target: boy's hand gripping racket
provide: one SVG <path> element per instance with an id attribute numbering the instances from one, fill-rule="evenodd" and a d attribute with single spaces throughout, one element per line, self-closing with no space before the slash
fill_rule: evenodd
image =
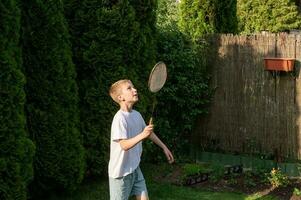
<path id="1" fill-rule="evenodd" d="M 149 76 L 148 85 L 150 91 L 154 93 L 158 92 L 164 85 L 166 81 L 167 77 L 167 69 L 165 63 L 162 62 L 158 62 L 153 68 Z M 149 123 L 150 124 L 154 123 L 153 122 L 153 115 L 156 103 L 154 99 L 153 104 L 151 117 Z"/>

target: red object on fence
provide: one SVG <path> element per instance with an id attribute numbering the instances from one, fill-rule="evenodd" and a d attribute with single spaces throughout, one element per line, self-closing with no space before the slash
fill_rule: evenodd
<path id="1" fill-rule="evenodd" d="M 295 58 L 264 58 L 265 64 L 265 69 L 267 70 L 284 71 L 288 72 L 289 71 L 293 71 Z"/>

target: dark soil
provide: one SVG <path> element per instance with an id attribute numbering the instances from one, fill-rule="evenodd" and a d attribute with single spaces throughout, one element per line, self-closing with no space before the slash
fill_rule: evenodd
<path id="1" fill-rule="evenodd" d="M 285 187 L 281 186 L 277 188 L 273 188 L 267 181 L 262 181 L 265 179 L 258 175 L 247 173 L 241 173 L 228 175 L 224 176 L 219 179 L 214 179 L 213 175 L 209 175 L 209 179 L 203 182 L 189 185 L 185 184 L 185 179 L 183 175 L 183 171 L 180 165 L 174 165 L 168 173 L 164 170 L 162 170 L 162 174 L 152 178 L 155 180 L 162 182 L 162 181 L 171 183 L 176 185 L 180 185 L 188 187 L 199 188 L 207 189 L 213 191 L 220 191 L 241 192 L 247 194 L 254 194 L 256 193 L 263 196 L 268 195 L 277 197 L 281 200 L 301 200 L 301 195 L 297 196 L 294 192 L 295 187 L 301 191 L 301 179 L 299 178 L 290 179 L 289 185 Z"/>

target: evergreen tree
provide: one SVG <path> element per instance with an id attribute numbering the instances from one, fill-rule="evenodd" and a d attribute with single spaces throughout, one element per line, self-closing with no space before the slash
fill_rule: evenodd
<path id="1" fill-rule="evenodd" d="M 217 0 L 181 0 L 180 5 L 180 19 L 179 23 L 181 30 L 194 40 L 200 39 L 203 35 L 213 33 L 233 33 L 237 32 L 236 2 L 236 0 L 225 1 Z"/>
<path id="2" fill-rule="evenodd" d="M 109 143 L 111 123 L 114 114 L 119 109 L 113 102 L 108 94 L 109 87 L 114 82 L 120 79 L 127 78 L 132 80 L 134 84 L 138 89 L 140 94 L 139 110 L 143 112 L 147 110 L 148 100 L 145 96 L 146 93 L 148 72 L 155 62 L 155 44 L 154 40 L 155 36 L 155 18 L 154 7 L 155 3 L 153 0 L 137 1 L 122 0 L 110 1 L 96 1 L 90 0 L 76 1 L 66 3 L 65 12 L 68 17 L 72 30 L 74 59 L 77 67 L 80 102 L 81 131 L 84 139 L 84 146 L 86 150 L 88 173 L 99 175 L 107 173 L 107 163 L 109 159 Z M 77 10 L 73 13 L 70 9 Z"/>
<path id="3" fill-rule="evenodd" d="M 178 26 L 177 24 L 179 21 L 179 2 L 175 0 L 158 0 L 157 13 L 157 25 L 159 30 L 162 29 L 169 30 L 167 29 L 173 28 L 170 26 L 176 27 L 178 30 Z"/>
<path id="4" fill-rule="evenodd" d="M 236 33 L 238 32 L 238 28 L 237 9 L 237 0 L 226 0 L 228 1 L 220 0 L 215 0 L 216 11 L 215 20 L 214 26 L 216 27 L 216 32 L 219 33 Z"/>
<path id="5" fill-rule="evenodd" d="M 24 90 L 25 78 L 22 72 L 21 65 L 20 37 L 20 11 L 19 6 L 15 0 L 5 0 L 0 2 L 0 66 L 0 150 L 0 200 L 6 200 L 27 199 L 26 188 L 29 183 L 32 179 L 33 173 L 32 162 L 34 151 L 34 145 L 27 137 L 25 130 L 25 116 L 24 112 L 25 94 Z"/>
<path id="6" fill-rule="evenodd" d="M 238 0 L 238 4 L 237 13 L 239 20 L 239 28 L 240 32 L 246 33 L 250 33 L 263 31 L 278 32 L 285 31 L 293 29 L 298 29 L 301 24 L 301 19 L 298 13 L 298 9 L 294 2 L 290 0 L 255 0 L 251 1 L 243 0 Z"/>
<path id="7" fill-rule="evenodd" d="M 34 163 L 35 176 L 33 185 L 34 191 L 43 192 L 56 189 L 74 190 L 83 179 L 84 169 L 84 153 L 79 128 L 78 91 L 75 79 L 76 77 L 75 69 L 72 59 L 72 55 L 68 32 L 62 2 L 58 0 L 50 1 L 30 0 L 23 3 L 23 55 L 25 70 L 27 80 L 26 89 L 27 97 L 26 112 L 27 110 L 28 128 L 32 139 L 36 144 L 37 148 Z"/>
<path id="8" fill-rule="evenodd" d="M 207 112 L 206 105 L 209 101 L 208 75 L 206 71 L 206 53 L 205 51 L 207 46 L 203 43 L 199 44 L 192 42 L 191 39 L 181 32 L 177 24 L 179 20 L 179 3 L 173 0 L 159 0 L 157 14 L 158 18 L 157 25 L 158 32 L 157 37 L 157 58 L 164 61 L 167 65 L 168 71 L 168 79 L 165 85 L 156 96 L 157 98 L 157 104 L 154 117 L 156 121 L 155 126 L 155 130 L 173 151 L 175 156 L 183 157 L 187 157 L 191 146 L 191 141 L 193 126 L 198 116 Z M 157 162 L 161 160 L 165 161 L 165 157 L 159 148 L 153 148 L 153 144 L 145 143 L 145 147 L 144 158 L 151 162 Z"/>
<path id="9" fill-rule="evenodd" d="M 182 0 L 180 4 L 180 21 L 179 23 L 181 30 L 194 40 L 196 40 L 205 34 L 211 33 L 215 33 L 214 22 L 214 8 L 212 2 L 212 0 L 206 1 L 208 0 Z"/>

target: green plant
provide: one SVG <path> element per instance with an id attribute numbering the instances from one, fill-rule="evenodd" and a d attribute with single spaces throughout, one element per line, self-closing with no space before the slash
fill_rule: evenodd
<path id="1" fill-rule="evenodd" d="M 211 200 L 253 200 L 257 199 L 272 200 L 279 200 L 278 198 L 270 195 L 264 194 L 255 194 L 247 195 L 240 192 L 233 192 L 225 191 L 226 188 L 223 187 L 221 191 L 217 189 L 221 187 L 216 186 L 214 190 L 210 190 L 203 187 L 194 187 L 196 188 L 178 186 L 162 180 L 163 179 L 158 179 L 158 175 L 166 173 L 165 169 L 161 170 L 161 164 L 157 165 L 148 163 L 143 163 L 141 167 L 145 178 L 147 182 L 147 186 L 149 194 L 151 199 L 160 200 L 204 200 L 202 199 Z M 87 180 L 82 184 L 78 190 L 72 193 L 65 194 L 59 193 L 53 193 L 48 196 L 43 200 L 109 200 L 109 193 L 108 182 L 107 178 L 104 179 L 98 178 L 97 179 Z M 174 168 L 176 165 L 170 165 L 166 163 L 163 168 Z M 154 174 L 154 168 L 157 171 Z"/>
<path id="2" fill-rule="evenodd" d="M 26 76 L 26 83 L 25 87 L 26 97 L 26 107 L 27 126 L 30 137 L 36 144 L 36 153 L 34 161 L 34 181 L 31 185 L 32 190 L 32 194 L 42 193 L 56 189 L 65 190 L 75 190 L 82 180 L 84 175 L 85 165 L 84 158 L 84 150 L 82 144 L 82 139 L 79 129 L 78 88 L 77 89 L 75 67 L 72 61 L 71 45 L 69 39 L 68 27 L 64 16 L 63 1 L 50 1 L 30 0 L 22 3 L 22 47 L 24 72 Z"/>
<path id="3" fill-rule="evenodd" d="M 297 196 L 301 196 L 301 190 L 297 188 L 294 188 L 293 194 Z"/>
<path id="4" fill-rule="evenodd" d="M 268 179 L 271 185 L 275 188 L 282 186 L 284 186 L 284 187 L 288 185 L 289 184 L 289 180 L 287 176 L 281 172 L 281 171 L 278 167 L 278 169 L 273 168 L 269 174 L 268 177 Z"/>
<path id="5" fill-rule="evenodd" d="M 298 13 L 298 8 L 293 1 L 289 0 L 255 0 L 251 1 L 247 0 L 238 0 L 237 7 L 237 14 L 239 21 L 239 28 L 241 32 L 246 33 L 250 33 L 262 31 L 279 32 L 288 30 L 293 29 L 297 29 L 300 27 L 301 19 Z"/>
<path id="6" fill-rule="evenodd" d="M 244 182 L 247 187 L 253 187 L 257 185 L 257 183 L 251 178 L 246 178 Z"/>
<path id="7" fill-rule="evenodd" d="M 159 29 L 157 37 L 158 50 L 157 55 L 158 60 L 162 60 L 167 64 L 168 70 L 168 79 L 164 87 L 156 96 L 158 104 L 157 103 L 155 115 L 156 132 L 161 132 L 162 139 L 170 146 L 174 153 L 180 157 L 187 157 L 191 144 L 191 137 L 193 128 L 198 117 L 207 113 L 207 106 L 210 100 L 210 90 L 208 85 L 209 77 L 207 70 L 207 65 L 205 57 L 207 48 L 206 44 L 195 44 L 180 31 L 176 24 L 171 22 L 170 27 L 165 24 L 157 24 Z M 160 153 L 156 153 L 156 155 L 160 155 L 164 159 L 164 154 Z M 152 153 L 154 153 L 152 149 L 148 149 Z M 186 95 L 182 95 L 184 91 Z M 174 109 L 176 105 L 177 109 Z M 191 98 L 186 98 L 188 96 Z"/>
<path id="8" fill-rule="evenodd" d="M 111 84 L 120 79 L 131 79 L 133 83 L 138 90 L 139 96 L 139 103 L 135 105 L 135 109 L 139 110 L 146 120 L 151 110 L 151 99 L 150 94 L 147 88 L 147 79 L 148 74 L 155 63 L 156 50 L 155 35 L 156 37 L 155 20 L 155 0 L 129 1 L 94 1 L 88 0 L 78 1 L 74 0 L 72 1 L 66 1 L 66 12 L 71 30 L 74 60 L 77 71 L 77 81 L 79 89 L 80 124 L 86 156 L 87 169 L 90 175 L 102 175 L 106 173 L 107 163 L 109 159 L 108 150 L 110 138 L 110 131 L 112 119 L 114 115 L 119 108 L 114 103 L 108 94 L 108 90 Z"/>
<path id="9" fill-rule="evenodd" d="M 179 21 L 179 25 L 182 31 L 190 37 L 193 41 L 197 41 L 201 39 L 204 35 L 212 33 L 235 33 L 237 30 L 236 3 L 237 4 L 236 0 L 221 1 L 215 0 L 182 0 L 180 3 L 180 10 L 179 14 L 180 18 Z"/>
<path id="10" fill-rule="evenodd" d="M 236 185 L 238 182 L 238 178 L 242 175 L 240 174 L 232 173 L 226 177 L 228 178 L 226 179 L 228 184 L 232 185 Z"/>
<path id="11" fill-rule="evenodd" d="M 191 163 L 187 163 L 182 166 L 182 174 L 180 178 L 181 183 L 185 185 L 189 185 L 202 182 L 208 180 L 210 170 L 208 167 L 210 166 L 207 164 Z"/>
<path id="12" fill-rule="evenodd" d="M 197 189 L 189 187 L 184 187 L 162 182 L 154 182 L 150 180 L 147 180 L 147 186 L 149 194 L 151 199 L 158 200 L 198 200 L 202 199 L 219 200 L 240 200 L 244 199 L 253 200 L 258 198 L 250 198 L 254 196 L 252 195 L 249 196 L 244 194 L 235 192 L 219 191 L 210 191 L 202 189 Z M 79 188 L 79 190 L 74 192 L 70 194 L 57 194 L 53 193 L 42 200 L 109 200 L 109 191 L 108 184 L 106 181 L 99 179 L 92 181 L 86 181 L 86 183 Z M 152 168 L 150 173 L 154 173 Z M 133 200 L 136 198 L 131 198 Z"/>
<path id="13" fill-rule="evenodd" d="M 178 2 L 174 0 L 158 0 L 157 15 L 157 25 L 159 29 L 163 29 L 167 30 L 170 29 L 177 28 L 177 24 L 179 20 L 179 2 Z"/>
<path id="14" fill-rule="evenodd" d="M 208 168 L 204 165 L 193 163 L 188 163 L 183 166 L 183 170 L 184 176 L 189 176 L 201 173 L 208 172 Z"/>
<path id="15" fill-rule="evenodd" d="M 252 187 L 256 186 L 256 181 L 254 179 L 254 173 L 253 175 L 252 171 L 245 171 L 243 175 L 244 179 L 244 184 L 248 187 Z"/>
<path id="16" fill-rule="evenodd" d="M 211 169 L 212 170 L 209 176 L 209 180 L 212 182 L 218 182 L 220 180 L 224 178 L 224 167 L 219 165 L 213 165 L 212 164 Z"/>
<path id="17" fill-rule="evenodd" d="M 254 180 L 256 180 L 262 184 L 269 184 L 269 181 L 267 177 L 268 177 L 269 171 L 267 169 L 261 168 L 252 168 L 252 171 L 248 171 L 244 173 L 248 175 L 247 176 L 254 178 Z"/>
<path id="18" fill-rule="evenodd" d="M 0 20 L 0 90 L 0 200 L 12 200 L 16 199 L 21 200 L 26 200 L 28 196 L 27 193 L 27 187 L 33 178 L 33 166 L 32 166 L 35 147 L 32 141 L 28 138 L 28 134 L 26 132 L 26 120 L 24 111 L 25 97 L 25 93 L 24 88 L 26 79 L 23 73 L 22 64 L 22 56 L 20 47 L 21 19 L 21 10 L 19 6 L 20 1 L 14 0 L 4 0 L 0 2 L 0 11 L 1 15 Z"/>

